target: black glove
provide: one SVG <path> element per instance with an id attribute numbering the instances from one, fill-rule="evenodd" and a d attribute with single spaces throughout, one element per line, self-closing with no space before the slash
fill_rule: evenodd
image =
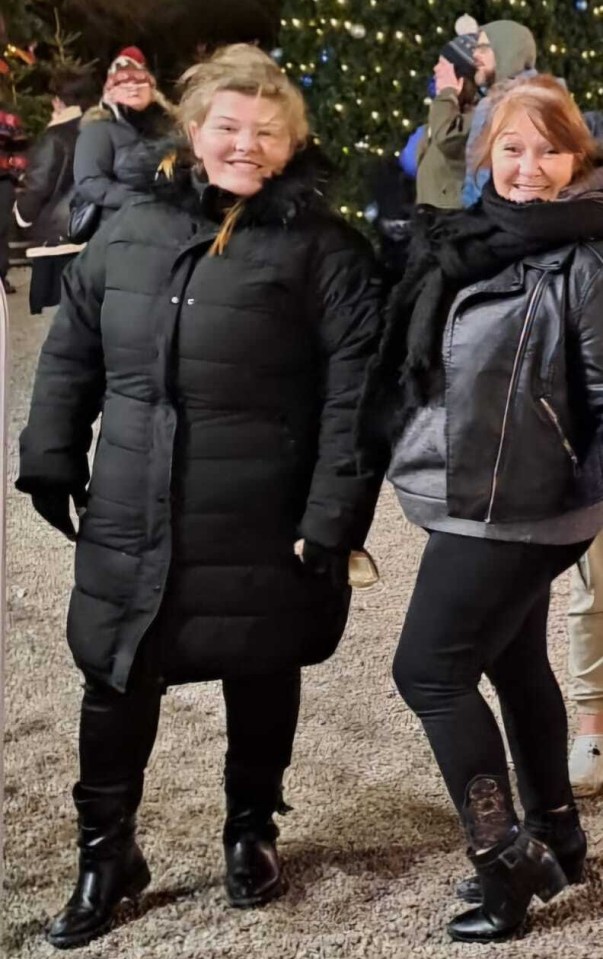
<path id="1" fill-rule="evenodd" d="M 301 560 L 305 568 L 314 575 L 328 577 L 335 588 L 341 589 L 348 584 L 348 567 L 349 555 L 347 551 L 343 552 L 327 548 L 306 539 L 304 542 Z"/>
<path id="2" fill-rule="evenodd" d="M 71 494 L 67 488 L 58 486 L 38 490 L 32 494 L 32 503 L 36 511 L 51 525 L 61 532 L 71 541 L 76 541 L 76 532 L 70 516 L 70 496 L 73 495 L 74 502 L 78 511 L 85 506 L 86 494 Z"/>

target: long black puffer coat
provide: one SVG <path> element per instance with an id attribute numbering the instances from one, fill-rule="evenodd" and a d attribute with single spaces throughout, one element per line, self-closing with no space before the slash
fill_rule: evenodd
<path id="1" fill-rule="evenodd" d="M 88 674 L 124 691 L 137 646 L 161 610 L 163 675 L 168 683 L 267 672 L 320 661 L 332 654 L 345 627 L 350 590 L 306 571 L 292 551 L 298 536 L 341 551 L 362 545 L 371 521 L 381 477 L 364 468 L 355 439 L 355 419 L 367 362 L 377 345 L 380 291 L 369 244 L 327 209 L 318 194 L 311 159 L 302 154 L 251 199 L 223 256 L 207 256 L 219 228 L 215 191 L 184 175 L 166 196 L 136 199 L 103 227 L 67 272 L 63 300 L 41 353 L 28 424 L 22 435 L 19 489 L 29 492 L 54 484 L 78 492 L 87 484 L 91 424 L 102 410 L 101 431 L 76 550 L 75 581 L 68 621 L 68 639 L 77 664 Z"/>

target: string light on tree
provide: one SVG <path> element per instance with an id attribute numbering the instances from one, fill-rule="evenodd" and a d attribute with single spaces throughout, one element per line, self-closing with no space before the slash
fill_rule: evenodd
<path id="1" fill-rule="evenodd" d="M 356 23 L 358 24 L 351 24 L 349 28 L 349 32 L 351 36 L 355 39 L 365 39 L 367 31 L 363 24 Z"/>
<path id="2" fill-rule="evenodd" d="M 479 8 L 480 23 L 503 19 L 518 19 L 530 27 L 538 40 L 538 68 L 564 78 L 580 106 L 603 110 L 603 40 L 600 36 L 603 0 L 486 0 L 468 5 L 466 13 L 461 2 L 456 6 L 448 0 L 414 0 L 413 4 L 395 0 L 284 0 L 280 47 L 284 52 L 278 62 L 287 61 L 287 72 L 299 83 L 310 105 L 313 128 L 323 135 L 323 146 L 342 170 L 337 200 L 355 222 L 366 204 L 362 189 L 368 164 L 382 159 L 394 163 L 409 134 L 426 119 L 429 102 L 428 83 L 444 43 L 458 34 L 478 31 L 478 24 L 471 14 Z"/>

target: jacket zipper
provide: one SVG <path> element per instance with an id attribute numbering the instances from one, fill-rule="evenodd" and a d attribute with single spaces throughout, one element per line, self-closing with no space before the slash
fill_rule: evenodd
<path id="1" fill-rule="evenodd" d="M 575 470 L 577 470 L 579 465 L 577 456 L 571 444 L 567 438 L 564 432 L 558 417 L 555 411 L 545 397 L 540 397 L 539 400 L 556 430 L 564 448 L 569 456 L 571 460 Z"/>
<path id="2" fill-rule="evenodd" d="M 491 493 L 485 523 L 491 523 L 493 507 L 497 489 L 498 478 L 507 430 L 511 404 L 516 387 L 520 369 L 527 341 L 529 337 L 537 304 L 541 290 L 548 278 L 545 272 L 537 283 L 530 299 L 519 342 L 513 366 L 505 407 L 500 439 L 492 478 Z"/>

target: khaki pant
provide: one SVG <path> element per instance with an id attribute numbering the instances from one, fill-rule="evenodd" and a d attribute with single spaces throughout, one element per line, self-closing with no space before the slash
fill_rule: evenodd
<path id="1" fill-rule="evenodd" d="M 571 593 L 568 617 L 569 645 L 569 660 L 568 665 L 570 680 L 568 688 L 568 697 L 577 703 L 581 712 L 590 713 L 603 712 L 603 531 L 597 535 L 588 551 L 571 570 Z"/>

